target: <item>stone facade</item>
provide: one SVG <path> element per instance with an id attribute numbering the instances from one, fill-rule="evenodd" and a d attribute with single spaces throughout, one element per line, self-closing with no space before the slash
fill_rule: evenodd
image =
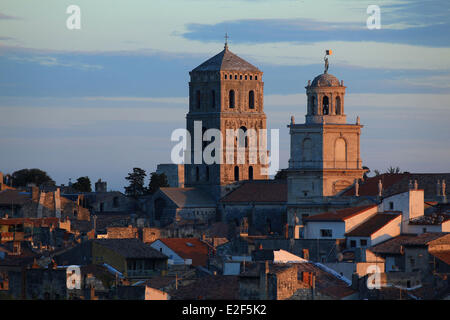
<path id="1" fill-rule="evenodd" d="M 260 171 L 263 167 L 257 156 L 252 158 L 249 154 L 250 148 L 259 148 L 259 144 L 252 138 L 244 135 L 231 137 L 234 147 L 227 148 L 226 138 L 227 129 L 240 130 L 248 134 L 250 129 L 255 129 L 257 136 L 260 129 L 266 129 L 266 116 L 263 109 L 263 89 L 262 72 L 258 69 L 234 54 L 225 46 L 223 51 L 190 72 L 189 95 L 189 112 L 187 116 L 187 129 L 191 136 L 191 152 L 186 154 L 185 178 L 186 186 L 192 186 L 203 187 L 208 191 L 212 192 L 216 199 L 222 197 L 224 186 L 239 180 L 268 179 L 267 173 Z M 212 155 L 218 158 L 222 156 L 221 164 L 206 164 L 202 158 L 200 164 L 194 164 L 196 154 L 195 150 L 204 150 L 210 142 L 202 142 L 199 137 L 208 129 L 219 129 L 222 135 L 222 142 L 216 145 L 223 150 L 223 154 Z M 245 159 L 237 159 L 237 153 L 238 147 L 245 148 Z M 195 121 L 201 121 L 201 125 L 195 128 Z"/>
<path id="2" fill-rule="evenodd" d="M 347 124 L 344 108 L 345 85 L 332 75 L 326 73 L 318 76 L 306 86 L 307 102 L 307 111 L 305 124 L 296 124 L 293 116 L 289 125 L 291 140 L 291 152 L 289 162 L 289 167 L 286 171 L 288 183 L 288 213 L 290 222 L 294 215 L 319 213 L 322 209 L 320 204 L 327 197 L 333 197 L 353 184 L 356 179 L 361 179 L 365 171 L 362 167 L 362 161 L 360 155 L 360 136 L 362 127 L 358 117 L 355 124 Z"/>

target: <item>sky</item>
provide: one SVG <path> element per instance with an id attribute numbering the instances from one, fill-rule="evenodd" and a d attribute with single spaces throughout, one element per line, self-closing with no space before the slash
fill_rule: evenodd
<path id="1" fill-rule="evenodd" d="M 172 130 L 184 127 L 188 104 L 189 71 L 223 49 L 224 33 L 228 33 L 230 50 L 264 71 L 264 104 L 268 129 L 280 129 L 280 168 L 286 168 L 289 157 L 289 134 L 286 126 L 294 114 L 297 123 L 302 122 L 306 111 L 305 84 L 323 71 L 323 58 L 325 49 L 332 49 L 329 72 L 345 82 L 346 87 L 345 110 L 349 124 L 359 116 L 363 125 L 361 140 L 361 154 L 364 166 L 382 171 L 393 165 L 410 172 L 449 172 L 450 142 L 450 2 L 446 0 L 401 0 L 369 1 L 359 0 L 323 1 L 301 0 L 70 0 L 41 0 L 37 2 L 22 0 L 3 0 L 0 4 L 0 171 L 10 173 L 23 168 L 39 168 L 46 171 L 59 185 L 86 175 L 94 182 L 100 178 L 108 183 L 108 189 L 122 191 L 126 183 L 125 176 L 136 166 L 154 172 L 158 163 L 169 163 L 171 149 L 176 143 L 170 141 Z M 366 23 L 368 5 L 380 6 L 381 28 L 368 30 Z M 66 11 L 70 5 L 78 5 L 81 11 L 81 29 L 68 30 L 66 22 L 70 15 Z"/>

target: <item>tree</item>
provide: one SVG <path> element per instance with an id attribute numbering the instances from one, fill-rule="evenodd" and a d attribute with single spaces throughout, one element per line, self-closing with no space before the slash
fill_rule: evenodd
<path id="1" fill-rule="evenodd" d="M 28 183 L 32 183 L 38 186 L 43 185 L 41 184 L 55 185 L 55 181 L 51 179 L 45 171 L 35 168 L 31 169 L 23 169 L 16 171 L 11 175 L 13 187 L 26 187 Z"/>
<path id="2" fill-rule="evenodd" d="M 149 186 L 148 188 L 148 192 L 151 194 L 155 193 L 159 188 L 164 187 L 169 187 L 168 181 L 166 176 L 164 173 L 158 174 L 156 172 L 152 172 L 150 178 Z"/>
<path id="3" fill-rule="evenodd" d="M 375 169 L 374 172 L 375 176 L 377 176 L 381 175 L 381 172 L 379 170 Z"/>
<path id="4" fill-rule="evenodd" d="M 390 166 L 386 171 L 386 173 L 391 174 L 399 174 L 401 172 L 400 167 L 396 166 L 398 167 L 394 167 Z"/>
<path id="5" fill-rule="evenodd" d="M 72 184 L 72 187 L 79 192 L 90 192 L 92 191 L 91 186 L 91 182 L 88 176 L 84 176 L 86 177 L 79 177 L 76 182 Z"/>
<path id="6" fill-rule="evenodd" d="M 145 170 L 144 170 L 140 168 L 133 168 L 133 172 L 129 173 L 127 177 L 125 179 L 129 181 L 129 186 L 125 187 L 125 193 L 126 195 L 136 199 L 140 196 L 144 195 L 147 191 L 144 185 L 144 181 L 146 176 L 147 176 Z"/>

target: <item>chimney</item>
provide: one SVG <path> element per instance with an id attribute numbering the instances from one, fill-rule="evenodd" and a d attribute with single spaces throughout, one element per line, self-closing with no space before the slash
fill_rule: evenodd
<path id="1" fill-rule="evenodd" d="M 359 195 L 359 180 L 357 179 L 355 179 L 355 196 L 358 197 Z"/>
<path id="2" fill-rule="evenodd" d="M 309 260 L 309 249 L 302 249 L 303 253 L 303 258 L 307 260 Z"/>
<path id="3" fill-rule="evenodd" d="M 442 185 L 441 183 L 442 191 L 442 196 L 445 197 L 446 195 L 446 184 L 445 180 L 442 180 Z"/>
<path id="4" fill-rule="evenodd" d="M 436 189 L 436 194 L 438 197 L 441 196 L 441 187 L 440 182 L 441 181 L 437 180 Z"/>
<path id="5" fill-rule="evenodd" d="M 414 180 L 414 190 L 418 190 L 418 184 L 417 180 Z"/>
<path id="6" fill-rule="evenodd" d="M 378 182 L 378 196 L 381 197 L 382 195 L 383 187 L 382 182 L 380 179 Z"/>

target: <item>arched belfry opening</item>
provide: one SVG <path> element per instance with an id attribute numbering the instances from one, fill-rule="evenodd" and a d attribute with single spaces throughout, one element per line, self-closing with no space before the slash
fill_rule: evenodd
<path id="1" fill-rule="evenodd" d="M 250 109 L 254 109 L 255 108 L 255 104 L 254 91 L 252 90 L 250 91 L 249 92 L 249 107 Z"/>
<path id="2" fill-rule="evenodd" d="M 247 133 L 247 129 L 245 126 L 241 126 L 239 129 L 238 147 L 243 147 L 247 148 L 248 146 L 248 137 L 246 133 Z"/>
<path id="3" fill-rule="evenodd" d="M 315 96 L 311 96 L 310 103 L 310 113 L 311 115 L 315 115 L 316 113 L 316 100 Z"/>
<path id="4" fill-rule="evenodd" d="M 328 96 L 324 96 L 322 102 L 322 110 L 323 115 L 328 115 L 329 113 L 329 100 Z"/>
<path id="5" fill-rule="evenodd" d="M 340 115 L 342 114 L 341 103 L 341 99 L 338 95 L 338 97 L 336 97 L 336 101 L 335 105 L 336 115 Z"/>
<path id="6" fill-rule="evenodd" d="M 253 168 L 251 165 L 249 168 L 249 180 L 253 180 Z"/>
<path id="7" fill-rule="evenodd" d="M 234 179 L 235 181 L 239 181 L 239 168 L 240 167 L 236 166 L 234 168 Z"/>
<path id="8" fill-rule="evenodd" d="M 197 90 L 196 93 L 196 105 L 197 109 L 200 109 L 201 105 L 201 94 L 199 90 Z"/>
<path id="9" fill-rule="evenodd" d="M 234 108 L 235 106 L 235 92 L 234 90 L 230 90 L 229 93 L 229 106 L 230 108 Z"/>

